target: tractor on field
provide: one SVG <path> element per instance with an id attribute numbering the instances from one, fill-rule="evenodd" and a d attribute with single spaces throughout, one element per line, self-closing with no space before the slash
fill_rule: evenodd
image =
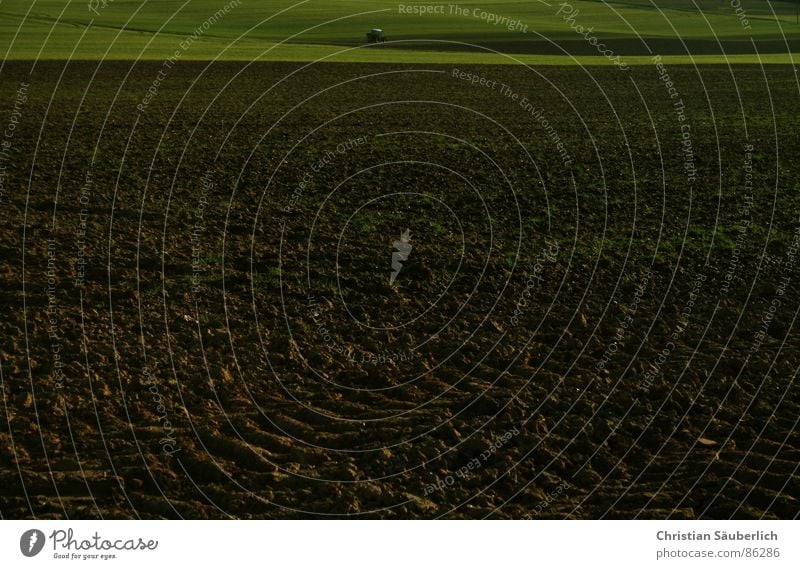
<path id="1" fill-rule="evenodd" d="M 368 43 L 382 43 L 386 41 L 386 37 L 382 29 L 375 28 L 369 31 L 366 35 Z"/>

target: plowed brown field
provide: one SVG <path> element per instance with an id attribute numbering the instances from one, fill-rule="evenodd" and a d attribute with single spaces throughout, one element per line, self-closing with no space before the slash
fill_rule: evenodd
<path id="1" fill-rule="evenodd" d="M 314 64 L 95 63 L 7 62 L 0 73 L 0 139 L 6 143 L 0 213 L 0 360 L 3 400 L 0 445 L 0 513 L 3 517 L 214 518 L 360 517 L 568 518 L 794 518 L 800 513 L 797 254 L 800 241 L 800 125 L 797 72 L 788 66 L 667 68 L 676 97 L 655 69 L 474 67 L 461 77 L 450 67 Z M 399 256 L 395 243 L 407 229 L 410 252 Z"/>

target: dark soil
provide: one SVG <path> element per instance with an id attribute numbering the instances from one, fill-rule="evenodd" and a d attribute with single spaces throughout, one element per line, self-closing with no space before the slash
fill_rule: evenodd
<path id="1" fill-rule="evenodd" d="M 385 518 L 795 518 L 800 511 L 797 259 L 800 221 L 798 79 L 792 67 L 668 67 L 677 95 L 673 99 L 655 69 L 471 67 L 485 86 L 456 78 L 451 67 L 358 65 L 95 63 L 5 63 L 0 72 L 0 142 L 8 141 L 0 205 L 1 376 L 0 513 L 4 517 L 268 518 L 350 516 Z M 391 283 L 393 245 L 407 228 L 411 250 Z M 28 84 L 25 103 L 16 100 L 21 81 Z M 683 122 L 673 104 L 685 103 Z"/>

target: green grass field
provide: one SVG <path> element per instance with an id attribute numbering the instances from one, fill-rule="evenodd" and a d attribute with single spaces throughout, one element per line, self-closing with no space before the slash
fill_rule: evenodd
<path id="1" fill-rule="evenodd" d="M 340 0 L 335 2 L 276 0 L 211 0 L 80 0 L 0 0 L 0 53 L 5 60 L 62 59 L 99 60 L 164 59 L 179 51 L 181 60 L 233 60 L 390 62 L 455 63 L 610 64 L 609 58 L 599 54 L 574 27 L 594 28 L 592 34 L 633 65 L 648 62 L 650 53 L 663 53 L 670 63 L 790 63 L 800 41 L 800 26 L 796 22 L 796 3 L 742 0 L 743 12 L 737 14 L 729 2 L 721 0 L 662 0 L 654 4 L 647 0 L 628 0 L 624 2 L 573 1 L 569 4 L 578 11 L 570 27 L 557 2 L 541 0 L 508 1 L 492 0 L 467 0 L 456 5 L 409 2 L 401 4 L 384 0 Z M 366 31 L 374 27 L 384 28 L 390 41 L 378 48 L 363 46 Z M 409 7 L 440 6 L 437 13 L 421 15 L 409 14 Z M 493 18 L 519 22 L 514 30 Z M 184 49 L 180 46 L 200 28 L 200 32 Z"/>

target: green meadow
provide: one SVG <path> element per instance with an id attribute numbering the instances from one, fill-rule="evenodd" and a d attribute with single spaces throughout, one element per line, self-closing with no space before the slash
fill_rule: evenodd
<path id="1" fill-rule="evenodd" d="M 442 4 L 372 0 L 305 1 L 277 0 L 78 0 L 0 0 L 0 51 L 6 60 L 139 60 L 162 60 L 179 51 L 183 60 L 308 61 L 446 63 L 610 64 L 609 58 L 600 54 L 586 41 L 593 36 L 624 57 L 627 64 L 647 63 L 652 53 L 661 53 L 669 63 L 791 63 L 800 37 L 800 24 L 796 23 L 797 2 L 689 0 L 603 2 L 575 0 L 566 5 L 548 0 L 501 1 L 489 0 Z M 384 29 L 389 40 L 380 46 L 365 45 L 365 32 L 376 27 Z"/>

